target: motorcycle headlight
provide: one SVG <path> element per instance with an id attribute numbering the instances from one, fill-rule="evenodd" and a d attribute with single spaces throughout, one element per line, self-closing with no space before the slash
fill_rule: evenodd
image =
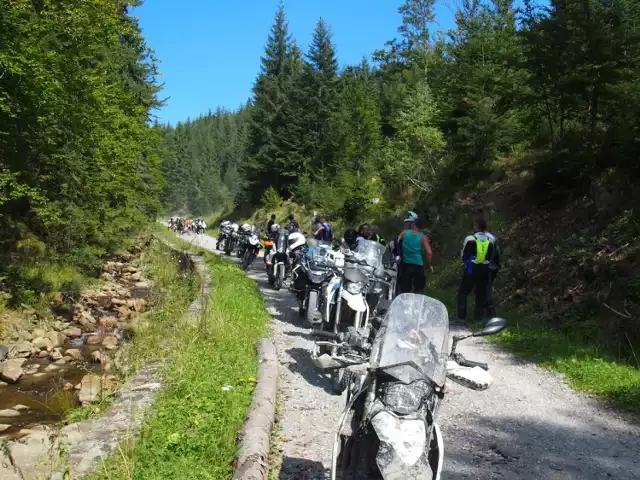
<path id="1" fill-rule="evenodd" d="M 357 295 L 361 293 L 361 292 L 364 287 L 364 283 L 362 282 L 355 282 L 347 284 L 346 289 L 349 293 L 353 295 Z"/>
<path id="2" fill-rule="evenodd" d="M 427 382 L 416 382 L 408 385 L 400 383 L 388 384 L 385 386 L 382 399 L 384 404 L 390 409 L 396 413 L 403 415 L 407 415 L 417 411 L 420 407 L 423 401 L 431 392 L 431 388 Z"/>

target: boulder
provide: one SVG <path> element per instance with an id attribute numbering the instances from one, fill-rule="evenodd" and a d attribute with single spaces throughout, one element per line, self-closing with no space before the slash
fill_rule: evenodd
<path id="1" fill-rule="evenodd" d="M 123 299 L 115 297 L 112 300 L 112 305 L 117 307 L 125 305 L 127 305 L 127 301 Z"/>
<path id="2" fill-rule="evenodd" d="M 62 359 L 63 356 L 60 350 L 59 349 L 55 349 L 50 353 L 49 357 L 51 361 L 57 361 L 61 359 Z"/>
<path id="3" fill-rule="evenodd" d="M 81 337 L 82 333 L 81 329 L 77 327 L 71 327 L 67 328 L 62 332 L 66 337 L 71 338 L 77 338 Z"/>
<path id="4" fill-rule="evenodd" d="M 44 372 L 50 373 L 53 372 L 60 370 L 60 366 L 54 364 L 50 364 L 45 367 Z"/>
<path id="5" fill-rule="evenodd" d="M 54 329 L 55 330 L 59 332 L 63 331 L 64 330 L 70 326 L 70 324 L 62 321 L 60 320 L 56 320 L 52 325 Z"/>
<path id="6" fill-rule="evenodd" d="M 143 275 L 139 272 L 135 272 L 137 273 L 132 273 L 129 279 L 130 281 L 134 282 L 138 282 L 141 280 L 142 276 Z"/>
<path id="7" fill-rule="evenodd" d="M 0 382 L 0 388 L 7 387 L 9 384 L 7 382 L 1 381 Z"/>
<path id="8" fill-rule="evenodd" d="M 75 316 L 76 322 L 82 326 L 85 331 L 92 331 L 96 324 L 96 319 L 92 316 L 90 312 L 84 310 L 80 312 L 79 311 L 79 315 Z"/>
<path id="9" fill-rule="evenodd" d="M 125 318 L 125 319 L 130 317 L 132 312 L 131 311 L 127 306 L 122 306 L 118 307 L 117 311 L 120 318 Z"/>
<path id="10" fill-rule="evenodd" d="M 111 281 L 113 280 L 113 276 L 111 273 L 107 272 L 102 272 L 100 276 L 101 279 L 105 281 Z"/>
<path id="11" fill-rule="evenodd" d="M 137 298 L 139 299 L 132 299 L 127 301 L 127 305 L 128 307 L 136 312 L 140 312 L 144 311 L 147 304 L 146 300 L 141 298 Z"/>
<path id="12" fill-rule="evenodd" d="M 48 357 L 49 353 L 47 350 L 43 350 L 39 352 L 37 356 L 39 358 L 44 358 Z"/>
<path id="13" fill-rule="evenodd" d="M 138 269 L 135 267 L 131 265 L 128 265 L 124 267 L 122 271 L 128 273 L 130 273 L 134 274 L 138 272 Z"/>
<path id="14" fill-rule="evenodd" d="M 42 337 L 46 337 L 46 332 L 44 329 L 40 328 L 35 328 L 32 332 L 32 336 L 35 338 Z"/>
<path id="15" fill-rule="evenodd" d="M 12 409 L 2 409 L 4 410 L 0 410 L 0 417 L 3 418 L 14 418 L 20 416 L 20 412 L 18 410 Z"/>
<path id="16" fill-rule="evenodd" d="M 47 336 L 51 341 L 54 347 L 59 347 L 63 345 L 66 340 L 66 336 L 63 334 L 57 331 L 52 331 L 47 334 Z"/>
<path id="17" fill-rule="evenodd" d="M 0 362 L 1 362 L 6 358 L 8 354 L 10 349 L 7 346 L 0 344 Z"/>
<path id="18" fill-rule="evenodd" d="M 50 471 L 53 456 L 52 454 L 56 446 L 54 433 L 52 429 L 41 426 L 32 428 L 27 435 L 13 442 L 8 443 L 6 449 L 11 458 L 11 462 L 16 469 L 22 474 L 22 478 L 27 479 L 33 479 L 42 478 L 43 473 Z"/>
<path id="19" fill-rule="evenodd" d="M 1 433 L 11 428 L 11 425 L 7 424 L 0 424 L 0 433 Z M 0 472 L 2 472 L 2 467 L 0 464 Z M 4 479 L 6 477 L 0 477 Z"/>
<path id="20" fill-rule="evenodd" d="M 89 374 L 82 377 L 79 395 L 80 402 L 84 405 L 93 402 L 98 399 L 102 390 L 102 382 L 101 378 L 97 375 Z"/>
<path id="21" fill-rule="evenodd" d="M 87 335 L 85 338 L 85 343 L 88 345 L 97 345 L 101 343 L 103 339 L 103 335 L 101 334 L 90 334 L 92 335 Z"/>
<path id="22" fill-rule="evenodd" d="M 43 336 L 39 336 L 32 341 L 32 345 L 40 350 L 52 351 L 50 350 L 52 350 L 54 346 L 52 342 L 49 338 Z"/>
<path id="23" fill-rule="evenodd" d="M 68 349 L 67 351 L 66 349 L 65 355 L 69 356 L 75 359 L 82 359 L 83 357 L 82 352 L 78 349 Z"/>
<path id="24" fill-rule="evenodd" d="M 100 317 L 99 324 L 100 329 L 109 329 L 115 327 L 117 324 L 117 318 L 108 316 L 102 316 L 104 317 Z"/>
<path id="25" fill-rule="evenodd" d="M 25 359 L 15 358 L 17 359 L 13 359 L 7 360 L 2 364 L 2 368 L 0 372 L 0 379 L 8 383 L 15 383 L 22 376 L 23 372 L 22 367 L 26 361 Z"/>
<path id="26" fill-rule="evenodd" d="M 10 356 L 17 358 L 24 358 L 30 356 L 32 348 L 31 342 L 24 340 L 14 345 L 10 352 Z"/>
<path id="27" fill-rule="evenodd" d="M 12 464 L 11 460 L 7 453 L 5 453 L 4 449 L 0 449 L 0 479 L 5 480 L 22 480 L 23 478 L 15 469 Z"/>
<path id="28" fill-rule="evenodd" d="M 32 364 L 25 367 L 23 374 L 26 375 L 32 375 L 38 372 L 40 368 L 40 365 L 36 364 Z"/>
<path id="29" fill-rule="evenodd" d="M 68 361 L 64 358 L 60 358 L 53 363 L 56 365 L 61 366 L 66 364 L 67 362 Z"/>
<path id="30" fill-rule="evenodd" d="M 132 298 L 148 298 L 151 293 L 151 285 L 145 281 L 134 283 L 134 287 L 131 289 L 130 294 Z"/>
<path id="31" fill-rule="evenodd" d="M 96 363 L 101 363 L 106 362 L 107 358 L 102 352 L 98 351 L 94 351 L 91 355 L 91 360 Z"/>
<path id="32" fill-rule="evenodd" d="M 110 295 L 106 294 L 100 294 L 96 296 L 95 295 L 94 299 L 98 304 L 99 305 L 104 308 L 108 308 L 111 304 L 112 298 Z"/>
<path id="33" fill-rule="evenodd" d="M 108 348 L 117 346 L 118 340 L 116 336 L 112 335 L 108 335 L 106 336 L 105 336 L 102 342 L 102 345 Z"/>
<path id="34" fill-rule="evenodd" d="M 19 411 L 19 412 L 23 411 L 27 411 L 31 409 L 28 406 L 20 404 L 13 406 L 13 410 Z"/>

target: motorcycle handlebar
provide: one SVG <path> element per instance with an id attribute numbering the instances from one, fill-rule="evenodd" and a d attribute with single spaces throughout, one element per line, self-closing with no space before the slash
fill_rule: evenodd
<path id="1" fill-rule="evenodd" d="M 488 364 L 480 362 L 471 361 L 471 360 L 464 359 L 463 361 L 459 363 L 462 366 L 470 367 L 472 368 L 477 366 L 485 370 L 486 372 L 489 369 Z"/>
<path id="2" fill-rule="evenodd" d="M 327 338 L 333 340 L 339 340 L 340 338 L 341 337 L 337 334 L 333 332 L 329 332 L 324 330 L 321 330 L 313 329 L 311 333 L 315 336 L 320 337 Z"/>

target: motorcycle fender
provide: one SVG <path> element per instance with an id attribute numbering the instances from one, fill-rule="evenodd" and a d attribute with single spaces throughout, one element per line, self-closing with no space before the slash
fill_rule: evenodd
<path id="1" fill-rule="evenodd" d="M 377 464 L 384 480 L 403 480 L 409 478 L 432 478 L 430 465 L 427 460 L 428 449 L 426 424 L 423 419 L 408 417 L 400 417 L 389 411 L 383 410 L 377 414 L 371 419 L 371 423 L 381 443 L 376 459 Z"/>
<path id="2" fill-rule="evenodd" d="M 341 295 L 342 299 L 346 301 L 349 307 L 353 310 L 357 312 L 365 312 L 367 308 L 364 298 L 361 294 L 355 295 L 351 294 L 345 289 L 343 289 Z"/>

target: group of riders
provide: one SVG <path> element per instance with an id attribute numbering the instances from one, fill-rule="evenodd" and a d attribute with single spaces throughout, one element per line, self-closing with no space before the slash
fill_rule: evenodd
<path id="1" fill-rule="evenodd" d="M 426 285 L 426 268 L 433 273 L 433 252 L 429 238 L 424 229 L 422 220 L 415 212 L 409 211 L 404 221 L 404 227 L 388 244 L 375 225 L 364 223 L 357 228 L 353 226 L 346 229 L 341 240 L 352 249 L 356 249 L 359 243 L 364 240 L 377 242 L 386 247 L 389 254 L 387 264 L 397 271 L 397 293 L 417 293 L 424 294 Z M 457 317 L 460 322 L 467 322 L 467 297 L 475 290 L 475 301 L 474 320 L 479 321 L 485 316 L 492 317 L 496 315 L 493 300 L 493 284 L 500 268 L 500 250 L 497 238 L 488 231 L 487 223 L 481 213 L 474 220 L 474 233 L 465 237 L 461 248 L 462 273 L 457 298 Z M 301 232 L 300 225 L 291 214 L 281 225 L 276 222 L 276 215 L 272 215 L 267 223 L 266 234 L 263 238 L 265 247 L 264 258 L 267 263 L 281 229 L 286 229 L 288 233 Z M 333 227 L 324 217 L 319 217 L 312 235 L 315 240 L 332 243 L 334 239 Z"/>
<path id="2" fill-rule="evenodd" d="M 202 234 L 206 231 L 207 227 L 206 223 L 203 219 L 199 218 L 193 218 L 177 217 L 173 217 L 168 220 L 168 226 L 169 230 L 174 231 L 179 233 L 183 233 L 192 232 L 198 234 Z"/>

